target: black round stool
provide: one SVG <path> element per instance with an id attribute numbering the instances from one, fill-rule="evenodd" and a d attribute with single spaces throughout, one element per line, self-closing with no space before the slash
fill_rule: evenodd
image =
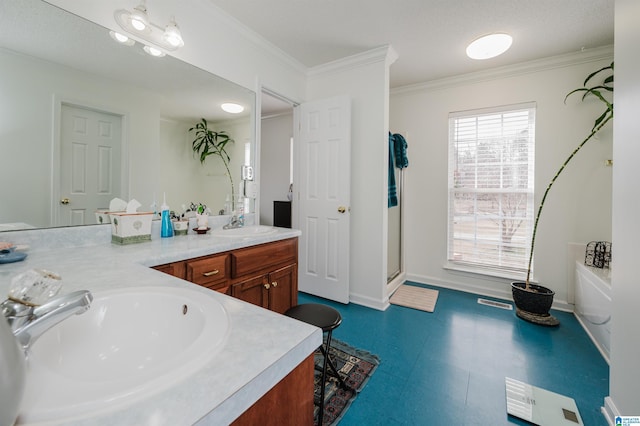
<path id="1" fill-rule="evenodd" d="M 307 304 L 301 304 L 293 307 L 286 311 L 284 315 L 318 327 L 322 329 L 323 333 L 327 333 L 326 344 L 319 346 L 323 356 L 323 363 L 321 389 L 319 408 L 318 425 L 322 425 L 323 420 L 324 408 L 325 385 L 326 381 L 327 365 L 331 367 L 342 388 L 349 389 L 340 376 L 335 366 L 328 355 L 330 348 L 332 335 L 332 331 L 341 324 L 342 318 L 339 312 L 335 309 L 326 305 L 320 304 L 311 303 Z"/>

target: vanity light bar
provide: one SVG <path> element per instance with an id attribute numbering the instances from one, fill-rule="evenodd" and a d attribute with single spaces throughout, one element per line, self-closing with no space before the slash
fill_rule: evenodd
<path id="1" fill-rule="evenodd" d="M 167 26 L 163 28 L 149 21 L 147 15 L 144 2 L 133 10 L 133 12 L 123 9 L 114 11 L 114 17 L 119 26 L 128 33 L 138 37 L 152 45 L 148 47 L 166 51 L 174 51 L 185 45 L 180 31 L 173 17 Z M 163 55 L 153 55 L 156 56 L 165 56 Z M 147 53 L 150 52 L 146 49 Z"/>

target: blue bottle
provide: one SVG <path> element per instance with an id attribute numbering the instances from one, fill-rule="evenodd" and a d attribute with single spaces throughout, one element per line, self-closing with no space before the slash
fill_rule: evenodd
<path id="1" fill-rule="evenodd" d="M 161 237 L 164 238 L 173 237 L 173 225 L 171 220 L 169 207 L 166 203 L 166 193 L 164 196 L 163 203 L 161 207 Z"/>

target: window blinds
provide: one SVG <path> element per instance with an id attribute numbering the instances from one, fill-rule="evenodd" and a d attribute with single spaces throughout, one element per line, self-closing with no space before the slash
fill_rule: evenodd
<path id="1" fill-rule="evenodd" d="M 453 113 L 449 117 L 449 172 L 448 261 L 503 272 L 517 272 L 526 271 L 534 214 L 534 179 L 535 103 L 529 103 L 504 107 Z"/>

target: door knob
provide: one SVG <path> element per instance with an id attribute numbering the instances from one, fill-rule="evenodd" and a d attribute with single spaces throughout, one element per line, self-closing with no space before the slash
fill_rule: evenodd
<path id="1" fill-rule="evenodd" d="M 66 205 L 70 203 L 70 200 L 67 198 L 62 198 L 60 201 L 61 204 Z"/>
<path id="2" fill-rule="evenodd" d="M 345 213 L 346 209 L 347 208 L 343 206 L 339 206 L 338 208 L 338 212 L 342 214 L 343 213 Z"/>

